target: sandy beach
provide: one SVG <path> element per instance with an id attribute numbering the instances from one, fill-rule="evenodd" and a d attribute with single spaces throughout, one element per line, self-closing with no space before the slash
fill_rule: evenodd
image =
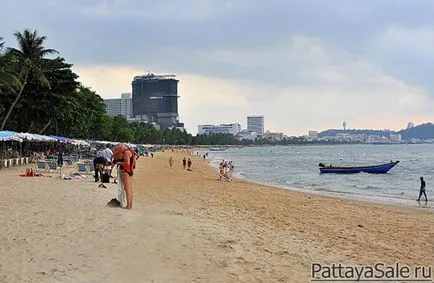
<path id="1" fill-rule="evenodd" d="M 231 182 L 217 181 L 217 170 L 211 167 L 206 160 L 178 152 L 165 151 L 150 158 L 141 157 L 138 161 L 133 183 L 134 203 L 132 211 L 105 206 L 116 194 L 115 184 L 108 184 L 106 189 L 98 187 L 91 177 L 86 180 L 60 180 L 57 175 L 27 178 L 17 176 L 26 168 L 1 169 L 0 193 L 4 196 L 0 203 L 0 282 L 310 282 L 311 263 L 373 264 L 380 261 L 390 265 L 397 262 L 411 266 L 420 265 L 434 265 L 434 214 L 428 210 L 398 207 L 337 199 L 269 187 L 236 179 Z M 193 158 L 193 171 L 183 170 L 181 161 L 184 156 Z M 171 154 L 176 164 L 170 169 L 168 161 Z"/>

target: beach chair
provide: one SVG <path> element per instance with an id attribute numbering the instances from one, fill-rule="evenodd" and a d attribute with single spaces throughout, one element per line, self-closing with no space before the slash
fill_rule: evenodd
<path id="1" fill-rule="evenodd" d="M 55 172 L 60 170 L 60 168 L 57 163 L 57 161 L 49 160 L 51 161 L 47 161 L 48 170 L 52 172 L 53 171 Z"/>
<path id="2" fill-rule="evenodd" d="M 89 167 L 84 163 L 76 163 L 78 172 L 80 173 L 89 174 Z"/>
<path id="3" fill-rule="evenodd" d="M 47 162 L 45 161 L 37 161 L 36 164 L 36 172 L 46 172 L 48 168 Z"/>
<path id="4" fill-rule="evenodd" d="M 67 166 L 73 166 L 74 162 L 73 159 L 64 159 L 64 164 Z"/>

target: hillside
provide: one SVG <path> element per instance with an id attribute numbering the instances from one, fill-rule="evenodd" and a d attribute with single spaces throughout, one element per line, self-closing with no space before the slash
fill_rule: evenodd
<path id="1" fill-rule="evenodd" d="M 361 134 L 367 135 L 388 136 L 393 133 L 397 134 L 401 134 L 401 138 L 404 140 L 415 139 L 425 140 L 430 139 L 434 139 L 434 124 L 430 123 L 425 123 L 408 129 L 404 129 L 397 132 L 396 131 L 384 130 L 360 129 L 343 130 L 335 129 L 330 129 L 320 132 L 318 135 L 320 138 L 325 136 L 334 137 L 340 134 L 363 135 Z"/>

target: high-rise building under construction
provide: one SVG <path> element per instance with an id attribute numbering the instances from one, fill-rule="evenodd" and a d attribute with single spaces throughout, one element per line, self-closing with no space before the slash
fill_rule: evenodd
<path id="1" fill-rule="evenodd" d="M 178 103 L 178 81 L 175 75 L 156 75 L 152 73 L 140 76 L 135 76 L 132 82 L 132 99 L 133 117 L 140 117 L 145 120 L 156 123 L 162 128 L 173 127 L 179 126 Z"/>

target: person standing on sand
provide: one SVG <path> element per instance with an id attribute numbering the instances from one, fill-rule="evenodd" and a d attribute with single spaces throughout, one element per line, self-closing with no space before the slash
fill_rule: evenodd
<path id="1" fill-rule="evenodd" d="M 186 159 L 184 156 L 183 161 L 183 168 L 185 171 L 186 167 Z"/>
<path id="2" fill-rule="evenodd" d="M 424 179 L 422 178 L 424 177 L 420 177 L 421 184 L 420 187 L 420 191 L 419 196 L 417 200 L 419 202 L 422 195 L 422 193 L 425 197 L 425 199 L 426 203 L 428 201 L 425 189 L 426 185 L 426 183 Z"/>
<path id="3" fill-rule="evenodd" d="M 125 208 L 131 210 L 132 208 L 133 197 L 132 186 L 132 178 L 135 165 L 136 157 L 133 151 L 125 146 L 124 144 L 119 144 L 116 150 L 116 163 L 120 168 L 122 181 L 124 186 L 124 188 L 126 195 L 127 204 Z"/>
<path id="4" fill-rule="evenodd" d="M 169 159 L 169 165 L 171 169 L 173 165 L 173 159 L 171 155 Z"/>

